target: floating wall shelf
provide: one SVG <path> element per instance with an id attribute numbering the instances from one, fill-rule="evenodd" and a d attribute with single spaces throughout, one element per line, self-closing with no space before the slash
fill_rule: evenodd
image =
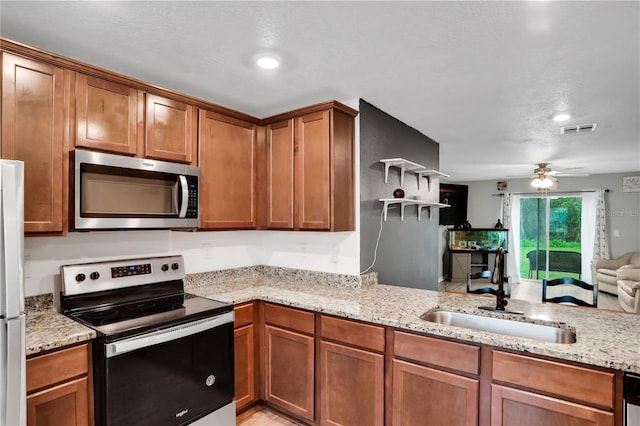
<path id="1" fill-rule="evenodd" d="M 417 214 L 418 212 L 418 219 L 420 222 L 420 216 L 422 208 L 428 208 L 429 212 L 429 220 L 431 220 L 431 208 L 441 208 L 450 207 L 449 205 L 435 202 L 430 202 L 422 200 L 399 198 L 387 198 L 385 199 L 379 199 L 379 201 L 384 203 L 383 206 L 383 220 L 386 221 L 387 219 L 387 211 L 389 205 L 397 204 L 401 204 L 401 221 L 405 220 L 404 219 L 404 210 L 405 206 L 410 205 L 417 205 L 418 207 Z"/>
<path id="2" fill-rule="evenodd" d="M 418 221 L 422 220 L 421 219 L 421 212 L 422 208 L 427 207 L 428 211 L 429 221 L 431 221 L 431 208 L 445 208 L 450 207 L 450 205 L 434 202 L 429 202 L 426 204 L 422 205 L 418 205 Z"/>
<path id="3" fill-rule="evenodd" d="M 401 172 L 400 178 L 401 180 L 400 185 L 403 186 L 404 177 L 404 173 L 408 171 L 413 172 L 419 170 L 425 170 L 425 167 L 421 165 L 402 158 L 394 158 L 390 159 L 384 159 L 379 161 L 385 165 L 385 170 L 384 181 L 385 185 L 388 181 L 388 173 L 390 167 L 395 167 L 400 168 Z"/>
<path id="4" fill-rule="evenodd" d="M 389 159 L 383 159 L 379 161 L 385 165 L 384 181 L 385 185 L 388 181 L 389 167 L 395 167 L 399 168 L 401 172 L 400 177 L 400 186 L 403 186 L 405 172 L 410 172 L 416 174 L 418 181 L 418 190 L 420 186 L 420 177 L 426 177 L 428 184 L 428 190 L 430 190 L 430 177 L 438 176 L 439 177 L 448 177 L 450 176 L 435 170 L 427 170 L 425 166 L 419 164 L 402 158 L 393 158 Z"/>
<path id="5" fill-rule="evenodd" d="M 425 177 L 427 180 L 427 190 L 430 191 L 430 178 L 433 177 L 450 177 L 450 176 L 441 172 L 434 170 L 418 170 L 414 172 L 418 175 L 418 190 L 420 187 L 420 177 Z"/>

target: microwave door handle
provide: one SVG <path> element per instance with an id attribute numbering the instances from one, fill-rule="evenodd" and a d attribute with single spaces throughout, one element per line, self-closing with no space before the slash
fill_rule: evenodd
<path id="1" fill-rule="evenodd" d="M 189 193 L 187 179 L 183 174 L 178 177 L 177 187 L 181 194 L 180 201 L 180 205 L 178 211 L 178 218 L 185 218 L 189 202 Z M 178 202 L 178 197 L 176 197 L 176 206 Z"/>

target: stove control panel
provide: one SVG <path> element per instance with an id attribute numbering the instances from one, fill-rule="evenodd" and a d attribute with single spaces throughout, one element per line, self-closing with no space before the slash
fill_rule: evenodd
<path id="1" fill-rule="evenodd" d="M 111 268 L 111 274 L 112 278 L 117 278 L 136 275 L 149 274 L 151 273 L 151 263 L 135 265 L 120 266 Z"/>
<path id="2" fill-rule="evenodd" d="M 183 280 L 185 277 L 183 256 L 176 255 L 150 258 L 139 258 L 79 264 L 61 266 L 62 294 L 66 296 L 103 291 L 164 282 L 174 280 Z"/>

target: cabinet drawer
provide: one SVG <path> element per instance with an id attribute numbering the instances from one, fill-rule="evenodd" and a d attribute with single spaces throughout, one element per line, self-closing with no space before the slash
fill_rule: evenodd
<path id="1" fill-rule="evenodd" d="M 614 407 L 615 382 L 615 375 L 611 373 L 539 359 L 498 351 L 493 351 L 492 364 L 492 378 L 498 381 L 520 386 L 560 396 L 611 409 Z"/>
<path id="2" fill-rule="evenodd" d="M 492 425 L 521 425 L 525 424 L 548 425 L 578 425 L 611 426 L 615 424 L 615 414 L 591 407 L 533 393 L 492 384 L 491 389 L 491 411 Z"/>
<path id="3" fill-rule="evenodd" d="M 234 328 L 237 328 L 253 323 L 253 302 L 250 303 L 234 306 L 234 311 L 235 317 L 234 324 Z"/>
<path id="4" fill-rule="evenodd" d="M 401 332 L 395 330 L 394 335 L 394 356 L 408 359 L 473 374 L 479 374 L 479 362 L 480 348 L 475 346 Z"/>
<path id="5" fill-rule="evenodd" d="M 330 339 L 380 352 L 384 351 L 385 345 L 384 328 L 377 326 L 326 316 L 321 316 L 321 334 L 322 338 Z"/>
<path id="6" fill-rule="evenodd" d="M 88 345 L 84 344 L 33 358 L 26 360 L 26 382 L 27 392 L 43 388 L 76 377 L 87 374 L 88 370 Z"/>
<path id="7" fill-rule="evenodd" d="M 314 314 L 310 312 L 300 310 L 271 304 L 265 304 L 265 321 L 266 323 L 275 325 L 309 334 L 314 334 Z"/>

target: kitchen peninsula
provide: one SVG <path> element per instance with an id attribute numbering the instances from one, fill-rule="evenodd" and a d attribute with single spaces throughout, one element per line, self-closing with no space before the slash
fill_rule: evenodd
<path id="1" fill-rule="evenodd" d="M 640 353 L 637 344 L 640 316 L 513 300 L 509 306 L 525 312 L 523 317 L 509 318 L 575 329 L 577 342 L 569 344 L 549 343 L 433 323 L 419 318 L 424 312 L 435 310 L 464 312 L 480 315 L 496 315 L 480 312 L 477 307 L 493 301 L 484 297 L 452 294 L 377 284 L 374 273 L 361 277 L 260 266 L 189 275 L 185 283 L 186 291 L 230 303 L 245 309 L 236 310 L 236 333 L 250 325 L 252 331 L 243 335 L 252 343 L 240 351 L 236 349 L 236 384 L 239 379 L 239 365 L 247 367 L 250 378 L 235 390 L 238 401 L 240 388 L 251 391 L 244 407 L 260 399 L 306 422 L 317 423 L 332 416 L 346 415 L 326 393 L 326 385 L 340 392 L 340 377 L 331 368 L 364 375 L 369 394 L 338 395 L 347 400 L 356 396 L 362 400 L 362 414 L 373 415 L 372 424 L 391 423 L 391 417 L 398 415 L 397 404 L 403 404 L 403 413 L 418 409 L 408 382 L 399 382 L 400 378 L 428 381 L 418 383 L 445 387 L 443 392 L 464 392 L 467 401 L 478 400 L 479 404 L 440 410 L 446 414 L 458 411 L 486 425 L 495 410 L 504 410 L 498 400 L 526 404 L 575 416 L 605 416 L 602 424 L 621 425 L 622 389 L 622 372 L 640 373 Z M 282 384 L 276 358 L 285 349 L 291 369 L 305 368 L 304 374 L 294 375 L 302 387 L 296 391 L 304 401 L 288 402 Z M 29 320 L 27 331 L 27 352 L 33 354 L 40 348 L 46 349 L 58 346 L 54 341 L 45 341 L 48 333 L 43 323 Z M 563 409 L 577 404 L 581 413 L 567 414 Z M 558 380 L 560 376 L 574 378 L 575 382 L 565 385 Z M 433 395 L 433 404 L 445 403 L 442 396 Z M 73 340 L 82 340 L 75 329 Z M 239 362 L 240 353 L 250 359 Z M 538 382 L 530 380 L 539 372 Z M 297 363 L 298 354 L 306 361 Z M 59 328 L 54 339 L 61 339 Z M 558 382 L 565 389 L 553 388 Z M 583 380 L 593 380 L 591 386 Z"/>

